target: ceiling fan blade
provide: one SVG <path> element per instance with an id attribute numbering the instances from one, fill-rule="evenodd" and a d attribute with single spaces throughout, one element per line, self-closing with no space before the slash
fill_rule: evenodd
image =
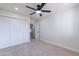
<path id="1" fill-rule="evenodd" d="M 27 6 L 25 7 L 29 8 L 33 10 L 37 10 L 37 9 Z"/>
<path id="2" fill-rule="evenodd" d="M 41 12 L 39 15 L 42 16 Z"/>
<path id="3" fill-rule="evenodd" d="M 32 15 L 36 13 L 37 12 L 34 12 L 29 15 Z"/>
<path id="4" fill-rule="evenodd" d="M 41 10 L 44 6 L 46 3 L 42 3 L 38 9 L 39 10 Z"/>
<path id="5" fill-rule="evenodd" d="M 40 10 L 43 12 L 52 12 L 49 10 Z"/>

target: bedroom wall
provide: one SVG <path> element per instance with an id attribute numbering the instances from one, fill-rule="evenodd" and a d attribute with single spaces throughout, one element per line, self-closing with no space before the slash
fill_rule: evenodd
<path id="1" fill-rule="evenodd" d="M 30 42 L 30 18 L 25 16 L 24 16 L 14 13 L 6 11 L 0 10 L 0 49 L 3 48 L 9 47 L 12 46 L 19 44 L 26 43 L 26 42 Z"/>
<path id="2" fill-rule="evenodd" d="M 56 13 L 55 15 L 51 15 L 50 17 L 43 19 L 40 21 L 40 40 L 42 40 L 50 43 L 53 44 L 66 48 L 71 50 L 79 52 L 79 6 L 72 8 L 68 8 L 68 9 L 62 12 Z"/>
<path id="3" fill-rule="evenodd" d="M 40 25 L 39 21 L 36 21 L 35 26 L 35 39 L 38 40 L 40 39 Z M 38 20 L 40 20 L 39 18 Z"/>

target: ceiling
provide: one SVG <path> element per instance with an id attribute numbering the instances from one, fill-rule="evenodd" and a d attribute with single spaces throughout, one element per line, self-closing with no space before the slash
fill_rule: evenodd
<path id="1" fill-rule="evenodd" d="M 30 6 L 34 8 L 37 8 L 36 5 L 41 3 L 0 3 L 0 9 L 12 12 L 20 14 L 25 15 L 25 16 L 28 15 L 32 18 L 36 19 L 41 18 L 45 18 L 51 15 L 51 14 L 55 15 L 57 13 L 61 11 L 61 12 L 67 9 L 72 7 L 77 6 L 79 5 L 78 3 L 46 3 L 46 5 L 42 8 L 46 10 L 51 10 L 53 12 L 49 13 L 43 13 L 43 17 L 37 16 L 34 14 L 35 15 L 31 15 L 29 14 L 35 11 L 25 7 L 26 6 Z M 20 8 L 17 10 L 13 9 L 15 8 Z"/>

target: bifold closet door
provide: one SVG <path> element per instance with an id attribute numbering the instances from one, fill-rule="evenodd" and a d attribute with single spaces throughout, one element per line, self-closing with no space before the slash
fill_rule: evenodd
<path id="1" fill-rule="evenodd" d="M 15 45 L 28 42 L 30 41 L 30 34 L 29 29 L 30 29 L 29 25 L 30 25 L 29 21 L 21 19 L 9 18 L 10 17 L 0 16 L 0 49 L 3 48 L 9 47 Z"/>
<path id="2" fill-rule="evenodd" d="M 29 41 L 29 31 L 28 22 L 24 20 L 20 20 L 12 19 L 11 22 L 11 45 L 14 45 L 24 43 Z"/>
<path id="3" fill-rule="evenodd" d="M 0 48 L 9 47 L 10 45 L 10 19 L 5 17 L 0 16 Z"/>

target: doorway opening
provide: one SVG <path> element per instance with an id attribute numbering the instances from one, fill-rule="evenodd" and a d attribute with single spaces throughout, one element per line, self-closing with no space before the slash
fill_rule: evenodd
<path id="1" fill-rule="evenodd" d="M 30 24 L 30 38 L 31 40 L 35 39 L 35 29 L 33 24 Z"/>

